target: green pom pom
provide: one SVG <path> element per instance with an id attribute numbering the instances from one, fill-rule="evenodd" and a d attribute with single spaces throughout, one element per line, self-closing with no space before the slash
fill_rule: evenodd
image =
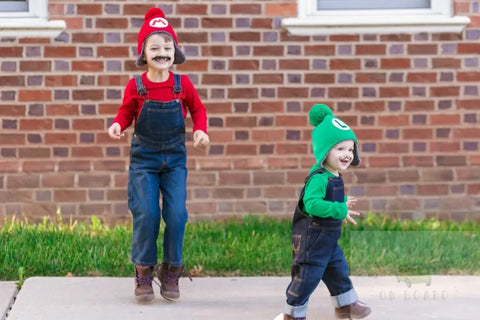
<path id="1" fill-rule="evenodd" d="M 309 113 L 309 116 L 310 124 L 315 127 L 322 122 L 324 118 L 328 115 L 333 115 L 333 114 L 329 107 L 323 104 L 317 104 L 312 107 Z"/>

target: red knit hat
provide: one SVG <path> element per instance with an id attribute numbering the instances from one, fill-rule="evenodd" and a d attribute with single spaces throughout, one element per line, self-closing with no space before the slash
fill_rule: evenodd
<path id="1" fill-rule="evenodd" d="M 149 36 L 155 33 L 164 33 L 169 35 L 173 39 L 175 48 L 174 64 L 181 64 L 185 62 L 185 56 L 178 46 L 177 38 L 172 26 L 168 22 L 163 12 L 160 8 L 152 8 L 147 11 L 144 19 L 144 23 L 139 32 L 138 39 L 137 52 L 138 50 L 138 56 L 136 61 L 136 65 L 140 67 L 145 64 L 143 56 L 144 51 L 145 41 Z"/>

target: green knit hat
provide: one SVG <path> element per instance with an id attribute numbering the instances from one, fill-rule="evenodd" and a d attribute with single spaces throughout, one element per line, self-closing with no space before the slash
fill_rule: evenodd
<path id="1" fill-rule="evenodd" d="M 330 149 L 338 143 L 347 140 L 354 140 L 354 158 L 351 164 L 353 166 L 358 166 L 360 163 L 360 159 L 358 151 L 358 142 L 354 133 L 348 125 L 338 118 L 334 117 L 332 112 L 329 107 L 323 104 L 316 104 L 310 109 L 309 116 L 310 124 L 315 127 L 312 132 L 312 143 L 313 151 L 317 164 L 322 167 Z"/>

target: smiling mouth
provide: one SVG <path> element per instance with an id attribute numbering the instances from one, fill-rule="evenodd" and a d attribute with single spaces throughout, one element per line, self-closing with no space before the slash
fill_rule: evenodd
<path id="1" fill-rule="evenodd" d="M 169 57 L 161 56 L 157 56 L 151 59 L 154 61 L 165 61 L 167 62 L 171 60 L 171 58 Z"/>

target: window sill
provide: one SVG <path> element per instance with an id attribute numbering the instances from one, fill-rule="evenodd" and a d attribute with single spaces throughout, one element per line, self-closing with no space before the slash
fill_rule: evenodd
<path id="1" fill-rule="evenodd" d="M 450 17 L 442 15 L 401 15 L 394 17 L 390 16 L 368 15 L 355 16 L 349 15 L 340 16 L 338 15 L 320 15 L 303 18 L 287 18 L 282 20 L 282 26 L 286 28 L 292 35 L 320 35 L 343 34 L 362 34 L 366 33 L 373 34 L 412 33 L 461 33 L 470 22 L 469 17 L 459 16 Z"/>
<path id="2" fill-rule="evenodd" d="M 39 18 L 0 18 L 0 37 L 30 38 L 49 37 L 54 38 L 61 34 L 66 27 L 65 21 L 61 20 L 55 20 L 49 21 Z"/>

